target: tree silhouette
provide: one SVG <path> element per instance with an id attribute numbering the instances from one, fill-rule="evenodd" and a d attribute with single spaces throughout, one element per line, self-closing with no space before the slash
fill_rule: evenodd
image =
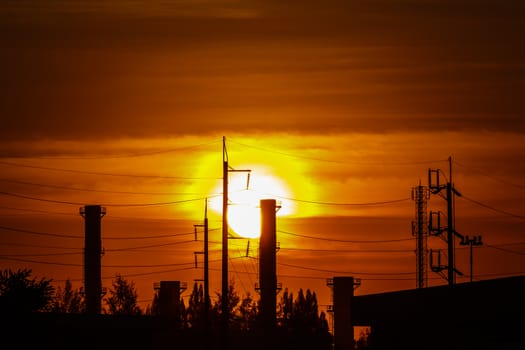
<path id="1" fill-rule="evenodd" d="M 356 342 L 355 347 L 357 349 L 368 349 L 370 348 L 369 339 L 370 333 L 370 329 L 366 328 L 368 329 L 362 330 L 361 330 L 358 338 Z"/>
<path id="2" fill-rule="evenodd" d="M 65 280 L 64 290 L 59 286 L 56 291 L 55 296 L 53 300 L 52 311 L 59 313 L 70 313 L 79 314 L 84 312 L 85 310 L 84 298 L 83 297 L 79 290 L 73 290 L 72 285 L 70 279 Z"/>
<path id="3" fill-rule="evenodd" d="M 250 293 L 246 293 L 248 294 L 242 299 L 238 305 L 235 313 L 237 320 L 237 325 L 239 329 L 244 331 L 248 331 L 254 328 L 256 323 L 259 311 L 258 307 L 258 303 L 253 299 Z"/>
<path id="4" fill-rule="evenodd" d="M 231 324 L 234 320 L 234 311 L 241 299 L 235 289 L 234 281 L 233 278 L 230 282 L 228 290 L 228 303 L 227 307 L 228 313 L 228 322 Z M 216 293 L 217 299 L 216 303 L 213 306 L 213 312 L 216 320 L 221 320 L 222 300 L 222 294 L 218 292 Z"/>
<path id="5" fill-rule="evenodd" d="M 319 313 L 319 309 L 317 300 L 316 293 L 308 289 L 305 292 L 300 288 L 294 301 L 292 293 L 285 289 L 277 306 L 278 326 L 279 331 L 284 335 L 288 342 L 286 346 L 290 346 L 296 349 L 306 348 L 311 349 L 330 349 L 332 340 L 329 331 L 328 322 L 324 312 Z"/>
<path id="6" fill-rule="evenodd" d="M 259 313 L 259 308 L 258 303 L 249 292 L 241 298 L 241 297 L 235 289 L 235 284 L 233 278 L 230 282 L 228 292 L 228 308 L 229 316 L 228 314 L 229 325 L 232 330 L 247 331 L 255 330 L 257 320 Z M 221 307 L 222 298 L 220 293 L 216 293 L 217 299 L 213 306 L 213 313 L 214 321 L 217 322 L 222 319 L 221 316 L 222 305 Z"/>
<path id="7" fill-rule="evenodd" d="M 289 293 L 286 287 L 280 301 L 277 306 L 277 311 L 278 325 L 282 327 L 288 327 L 292 318 L 293 308 L 293 293 Z"/>
<path id="8" fill-rule="evenodd" d="M 2 271 L 0 275 L 0 313 L 22 313 L 48 311 L 51 309 L 54 289 L 50 282 L 53 280 L 43 278 L 39 280 L 35 278 L 31 278 L 32 269 L 20 269 L 14 272 L 10 269 Z"/>
<path id="9" fill-rule="evenodd" d="M 288 289 L 285 289 L 280 301 L 277 306 L 278 324 L 281 328 L 303 333 L 316 334 L 328 334 L 328 322 L 324 312 L 319 313 L 316 293 L 308 289 L 305 294 L 301 288 L 295 300 L 293 298 L 293 294 L 288 292 Z"/>
<path id="10" fill-rule="evenodd" d="M 107 313 L 119 315 L 141 315 L 142 311 L 137 304 L 137 293 L 133 282 L 129 282 L 118 273 L 115 280 L 112 283 L 112 287 L 109 291 L 110 296 L 104 299 L 109 309 Z"/>
<path id="11" fill-rule="evenodd" d="M 200 328 L 204 326 L 205 322 L 205 308 L 203 286 L 200 284 L 194 283 L 194 286 L 188 302 L 188 307 L 186 311 L 186 320 L 189 327 L 194 328 Z"/>
<path id="12" fill-rule="evenodd" d="M 160 313 L 159 294 L 158 291 L 155 291 L 151 305 L 146 306 L 145 315 L 154 316 L 158 316 Z"/>

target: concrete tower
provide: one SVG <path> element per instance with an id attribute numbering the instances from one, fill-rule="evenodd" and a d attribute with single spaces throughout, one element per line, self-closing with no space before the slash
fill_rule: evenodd
<path id="1" fill-rule="evenodd" d="M 101 219 L 106 213 L 105 209 L 99 205 L 87 205 L 80 208 L 80 215 L 84 217 L 85 221 L 84 267 L 84 285 L 86 312 L 88 314 L 101 314 L 102 285 L 101 278 L 101 257 L 102 253 L 101 230 Z"/>
<path id="2" fill-rule="evenodd" d="M 260 296 L 260 315 L 261 325 L 265 332 L 272 334 L 276 326 L 276 300 L 277 288 L 276 265 L 276 200 L 272 199 L 264 199 L 260 200 L 261 216 L 261 232 L 259 250 L 259 274 Z"/>
<path id="3" fill-rule="evenodd" d="M 352 304 L 354 293 L 354 277 L 333 277 L 333 301 L 334 305 L 333 309 L 334 313 L 334 340 L 335 350 L 348 350 L 354 348 L 354 332 L 351 314 Z"/>

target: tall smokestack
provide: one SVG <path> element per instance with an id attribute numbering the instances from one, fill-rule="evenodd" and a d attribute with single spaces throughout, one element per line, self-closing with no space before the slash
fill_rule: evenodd
<path id="1" fill-rule="evenodd" d="M 105 209 L 98 205 L 87 205 L 79 209 L 81 214 L 85 220 L 85 234 L 84 257 L 84 285 L 86 314 L 101 314 L 102 285 L 101 278 L 101 257 L 102 253 L 101 230 L 101 219 L 105 214 Z"/>
<path id="2" fill-rule="evenodd" d="M 269 333 L 273 332 L 276 326 L 276 295 L 277 291 L 276 262 L 276 200 L 272 199 L 264 199 L 260 200 L 261 216 L 261 229 L 259 254 L 260 304 L 260 318 L 263 329 Z"/>

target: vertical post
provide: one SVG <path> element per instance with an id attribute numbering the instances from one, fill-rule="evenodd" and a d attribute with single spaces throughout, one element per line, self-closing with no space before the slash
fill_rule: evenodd
<path id="1" fill-rule="evenodd" d="M 448 221 L 447 234 L 448 258 L 448 267 L 447 265 L 448 273 L 448 284 L 452 286 L 455 282 L 454 257 L 454 239 L 453 216 L 452 183 L 448 182 L 446 187 L 447 195 L 447 217 Z"/>
<path id="2" fill-rule="evenodd" d="M 228 213 L 228 159 L 225 142 L 225 138 L 223 135 L 223 195 L 222 218 L 222 288 L 221 303 L 222 315 L 223 337 L 224 335 L 225 348 L 227 348 L 228 324 L 228 289 L 229 285 L 228 276 L 228 221 L 227 217 Z"/>
<path id="3" fill-rule="evenodd" d="M 276 290 L 277 286 L 276 267 L 276 200 L 272 199 L 265 199 L 260 200 L 261 214 L 261 227 L 259 260 L 260 296 L 260 316 L 265 335 L 269 337 L 273 337 L 273 333 L 276 325 Z"/>
<path id="4" fill-rule="evenodd" d="M 195 252 L 195 266 L 197 266 L 197 254 L 204 254 L 204 306 L 203 311 L 204 325 L 206 330 L 209 330 L 210 322 L 210 309 L 209 286 L 209 263 L 208 251 L 209 253 L 208 244 L 208 225 L 207 208 L 208 200 L 206 197 L 205 202 L 205 210 L 204 221 L 202 225 L 194 225 L 195 229 L 195 240 L 197 240 L 197 226 L 204 228 L 204 252 Z"/>
<path id="5" fill-rule="evenodd" d="M 101 314 L 102 285 L 101 278 L 101 257 L 102 253 L 101 230 L 101 219 L 105 214 L 105 209 L 98 205 L 86 205 L 80 209 L 80 214 L 85 218 L 85 234 L 84 257 L 84 281 L 86 312 L 88 314 Z"/>
<path id="6" fill-rule="evenodd" d="M 447 226 L 447 235 L 448 257 L 448 284 L 451 285 L 455 284 L 455 254 L 454 245 L 455 241 L 454 212 L 454 201 L 453 197 L 454 193 L 453 188 L 452 158 L 453 157 L 449 156 L 449 180 L 446 187 L 447 195 L 446 194 L 447 202 L 447 217 L 448 221 Z"/>
<path id="7" fill-rule="evenodd" d="M 229 294 L 228 265 L 228 241 L 229 237 L 228 230 L 228 175 L 230 171 L 239 172 L 250 172 L 250 170 L 238 170 L 230 169 L 228 162 L 228 155 L 227 153 L 225 137 L 223 135 L 223 195 L 222 218 L 222 288 L 221 303 L 224 349 L 228 349 L 229 318 Z"/>
<path id="8" fill-rule="evenodd" d="M 473 240 L 469 241 L 470 249 L 470 282 L 474 281 L 473 280 L 473 246 Z"/>
<path id="9" fill-rule="evenodd" d="M 482 237 L 480 234 L 479 236 L 475 236 L 471 238 L 467 236 L 462 237 L 462 239 L 460 243 L 460 245 L 469 245 L 469 249 L 470 271 L 470 282 L 474 281 L 473 280 L 473 246 L 479 246 L 483 244 L 482 241 Z"/>
<path id="10" fill-rule="evenodd" d="M 210 308 L 209 285 L 209 275 L 208 254 L 209 250 L 208 249 L 208 228 L 207 205 L 207 198 L 206 201 L 205 211 L 204 226 L 204 284 L 204 292 L 205 324 L 205 328 L 207 332 L 210 327 Z"/>

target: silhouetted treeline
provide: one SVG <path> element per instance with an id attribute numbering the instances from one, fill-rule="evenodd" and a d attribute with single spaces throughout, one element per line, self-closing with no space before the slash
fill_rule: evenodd
<path id="1" fill-rule="evenodd" d="M 331 346 L 331 336 L 328 330 L 328 323 L 323 312 L 319 313 L 315 292 L 299 290 L 296 298 L 285 289 L 277 306 L 277 318 L 274 330 L 269 334 L 260 322 L 257 301 L 249 294 L 240 297 L 231 281 L 228 294 L 228 333 L 226 338 L 222 328 L 221 295 L 217 292 L 215 302 L 209 301 L 210 308 L 206 311 L 202 284 L 194 284 L 187 303 L 181 298 L 178 314 L 165 317 L 159 313 L 158 294 L 154 295 L 153 303 L 144 311 L 138 307 L 134 284 L 117 275 L 104 299 L 105 306 L 103 315 L 85 315 L 83 291 L 73 289 L 70 280 L 65 281 L 64 287 L 53 288 L 51 280 L 31 278 L 31 270 L 4 270 L 0 277 L 0 315 L 2 324 L 8 325 L 5 331 L 14 339 L 24 339 L 25 346 L 64 348 L 99 349 L 121 347 L 129 349 L 162 349 L 166 348 L 223 349 L 226 340 L 230 349 L 303 349 L 328 350 Z"/>

